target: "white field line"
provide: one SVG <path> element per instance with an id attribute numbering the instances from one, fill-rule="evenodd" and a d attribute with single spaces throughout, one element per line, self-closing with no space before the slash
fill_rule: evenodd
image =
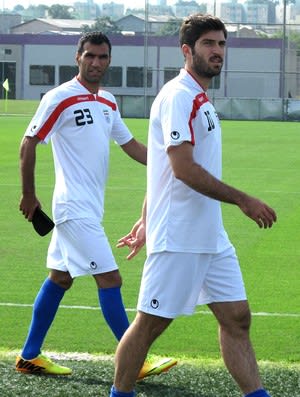
<path id="1" fill-rule="evenodd" d="M 111 186 L 107 185 L 106 188 L 106 190 L 126 190 L 145 191 L 145 189 L 144 187 L 124 186 Z M 11 187 L 15 188 L 16 187 L 20 187 L 20 184 L 10 183 L 0 183 L 0 187 Z M 46 188 L 53 189 L 54 185 L 41 184 L 40 183 L 39 188 Z M 298 192 L 286 192 L 284 193 L 291 194 L 298 194 Z"/>
<path id="2" fill-rule="evenodd" d="M 44 351 L 43 349 L 43 353 L 50 357 L 52 359 L 57 360 L 61 360 L 84 361 L 109 361 L 113 362 L 114 360 L 114 355 L 112 354 L 94 354 L 83 352 L 66 352 Z M 1 357 L 2 355 L 7 358 L 14 358 L 21 353 L 17 350 L 6 351 L 2 352 L 0 351 L 0 360 L 1 362 Z"/>
<path id="3" fill-rule="evenodd" d="M 267 312 L 252 312 L 252 316 L 269 317 L 289 317 L 300 318 L 300 313 L 283 313 L 271 312 L 273 313 Z M 100 310 L 100 308 L 98 307 L 89 306 L 71 305 L 60 305 L 59 307 L 64 309 L 79 310 Z M 34 306 L 32 304 L 10 303 L 0 302 L 0 306 L 9 307 L 30 307 Z M 195 311 L 194 315 L 200 314 L 207 315 L 211 315 L 212 313 L 211 311 L 207 310 L 198 310 L 200 311 Z M 136 308 L 126 308 L 127 313 L 128 312 L 136 312 Z"/>
<path id="4" fill-rule="evenodd" d="M 141 191 L 145 191 L 144 187 L 136 187 L 130 186 L 132 187 L 124 186 L 111 186 L 107 185 L 105 190 L 130 190 Z M 283 190 L 285 191 L 279 190 L 267 190 L 263 191 L 260 191 L 264 193 L 278 194 L 282 194 L 287 195 L 287 194 L 298 195 L 300 194 L 300 191 L 289 191 Z M 0 183 L 0 187 L 20 187 L 20 184 L 14 183 Z M 53 189 L 53 185 L 42 184 L 38 186 L 40 187 L 38 188 L 49 188 Z"/>

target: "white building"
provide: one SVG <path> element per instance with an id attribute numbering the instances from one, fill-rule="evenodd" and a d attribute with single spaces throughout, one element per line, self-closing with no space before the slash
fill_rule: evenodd
<path id="1" fill-rule="evenodd" d="M 215 101 L 218 110 L 223 118 L 261 118 L 266 119 L 281 116 L 282 98 L 294 97 L 300 99 L 299 74 L 297 67 L 297 51 L 290 47 L 286 59 L 287 73 L 282 75 L 282 39 L 270 39 L 229 37 L 227 41 L 227 50 L 223 70 L 220 76 L 216 77 L 209 95 Z M 183 57 L 178 45 L 178 36 L 161 37 L 157 36 L 146 37 L 142 35 L 124 36 L 119 34 L 110 36 L 112 44 L 112 62 L 103 84 L 116 96 L 123 115 L 130 117 L 144 117 L 145 100 L 147 103 L 147 113 L 153 99 L 164 83 L 176 75 L 184 63 Z M 50 35 L 14 34 L 12 35 L 0 35 L 0 69 L 2 80 L 9 79 L 11 98 L 39 100 L 44 93 L 76 75 L 75 54 L 79 35 Z M 148 72 L 145 80 L 144 70 Z"/>

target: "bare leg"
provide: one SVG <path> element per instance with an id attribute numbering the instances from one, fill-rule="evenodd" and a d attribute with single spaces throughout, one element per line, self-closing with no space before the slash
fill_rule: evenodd
<path id="1" fill-rule="evenodd" d="M 239 301 L 237 302 L 215 303 L 208 305 L 216 317 L 219 323 L 219 336 L 222 355 L 226 366 L 232 376 L 237 383 L 244 394 L 248 394 L 263 387 L 259 374 L 257 363 L 250 339 L 249 334 L 251 319 L 251 315 L 247 301 Z"/>
<path id="2" fill-rule="evenodd" d="M 172 320 L 143 313 L 142 312 L 138 312 L 135 319 L 123 336 L 116 350 L 115 363 L 115 378 L 114 385 L 118 391 L 125 392 L 131 392 L 134 388 L 135 382 L 138 376 L 140 370 L 146 358 L 149 348 L 154 341 L 168 326 Z"/>

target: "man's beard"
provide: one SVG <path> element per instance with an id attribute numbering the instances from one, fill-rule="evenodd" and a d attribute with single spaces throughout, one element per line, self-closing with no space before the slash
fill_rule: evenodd
<path id="1" fill-rule="evenodd" d="M 104 70 L 102 70 L 97 73 L 94 74 L 93 71 L 83 70 L 81 71 L 82 75 L 83 78 L 89 83 L 93 84 L 97 83 L 100 84 L 104 75 L 106 71 L 106 69 Z"/>
<path id="2" fill-rule="evenodd" d="M 87 82 L 90 83 L 100 83 L 102 79 L 103 75 L 103 74 L 96 76 L 91 76 L 87 74 L 84 77 Z"/>
<path id="3" fill-rule="evenodd" d="M 192 68 L 197 75 L 206 78 L 213 78 L 213 77 L 218 75 L 221 73 L 222 65 L 223 64 L 217 65 L 214 66 L 216 67 L 211 67 L 202 57 L 198 55 L 193 51 L 193 61 Z M 221 60 L 221 59 L 222 58 L 218 57 L 217 58 Z"/>
<path id="4" fill-rule="evenodd" d="M 101 78 L 85 78 L 85 81 L 92 84 L 97 84 L 95 83 L 100 84 L 101 82 Z"/>

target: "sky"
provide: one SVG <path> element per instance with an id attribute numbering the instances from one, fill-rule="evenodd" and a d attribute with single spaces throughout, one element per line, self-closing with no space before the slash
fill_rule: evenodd
<path id="1" fill-rule="evenodd" d="M 26 8 L 30 5 L 34 5 L 35 6 L 41 4 L 43 4 L 49 6 L 53 4 L 69 5 L 73 4 L 76 0 L 72 1 L 73 0 L 62 0 L 64 1 L 58 0 L 0 0 L 1 2 L 1 6 L 2 10 L 6 8 L 9 9 L 13 9 L 15 5 L 19 4 L 23 5 L 24 8 Z M 134 4 L 135 7 L 139 7 L 143 8 L 145 5 L 145 0 L 134 0 L 132 4 Z M 95 3 L 100 5 L 102 3 L 108 3 L 112 1 L 112 0 L 94 0 Z M 167 4 L 170 5 L 174 4 L 177 1 L 173 0 L 167 0 Z M 113 0 L 116 3 L 127 3 L 126 0 Z M 148 0 L 150 5 L 151 4 L 157 4 L 157 0 Z M 85 1 L 83 0 L 78 0 L 81 1 Z"/>
<path id="2" fill-rule="evenodd" d="M 70 5 L 77 1 L 86 1 L 84 0 L 0 0 L 0 10 L 9 9 L 13 9 L 16 5 L 21 4 L 25 9 L 30 5 L 38 6 L 36 5 L 43 4 L 49 6 L 53 4 Z M 128 7 L 128 0 L 94 0 L 95 3 L 99 5 L 113 1 L 116 3 L 123 3 Z M 131 5 L 137 8 L 145 8 L 145 0 L 133 0 Z M 196 0 L 199 4 L 207 2 L 212 1 L 220 2 L 221 0 Z M 167 0 L 167 5 L 171 6 L 175 4 L 178 0 Z M 148 4 L 159 4 L 160 0 L 148 0 Z M 246 0 L 238 0 L 239 3 L 242 3 Z M 222 0 L 223 2 L 227 0 Z"/>

